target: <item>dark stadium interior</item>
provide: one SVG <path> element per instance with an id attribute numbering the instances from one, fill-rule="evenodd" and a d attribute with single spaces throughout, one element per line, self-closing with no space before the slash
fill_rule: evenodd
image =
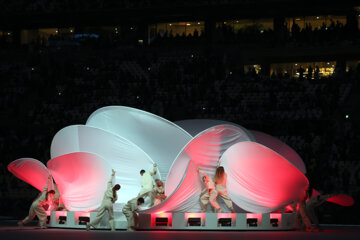
<path id="1" fill-rule="evenodd" d="M 359 224 L 360 176 L 359 146 L 360 72 L 360 1 L 339 1 L 229 0 L 173 1 L 151 0 L 84 0 L 80 1 L 60 0 L 11 1 L 0 0 L 0 110 L 1 114 L 0 215 L 18 219 L 25 215 L 38 191 L 14 177 L 6 168 L 10 162 L 21 157 L 33 157 L 46 163 L 50 157 L 50 144 L 55 133 L 65 126 L 85 123 L 88 116 L 98 108 L 110 105 L 120 105 L 134 107 L 156 114 L 172 121 L 195 118 L 209 118 L 229 121 L 276 136 L 296 150 L 307 165 L 308 178 L 312 186 L 323 193 L 347 193 L 355 199 L 355 206 L 343 207 L 327 202 L 318 209 L 320 222 L 324 224 Z"/>

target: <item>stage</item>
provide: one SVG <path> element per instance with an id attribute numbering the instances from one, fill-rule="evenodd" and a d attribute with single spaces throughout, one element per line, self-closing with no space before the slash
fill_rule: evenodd
<path id="1" fill-rule="evenodd" d="M 196 230 L 229 231 L 243 230 L 252 231 L 260 231 L 265 230 L 270 231 L 293 230 L 295 223 L 295 213 L 266 213 L 262 214 L 258 213 L 215 213 L 191 212 L 187 213 L 175 212 L 156 212 L 148 214 L 140 212 L 138 230 L 160 230 L 169 231 L 173 230 L 192 231 Z M 96 216 L 98 212 L 51 211 L 53 212 L 47 212 L 48 216 L 48 226 L 54 228 L 67 228 L 84 229 L 86 222 L 92 221 Z M 122 212 L 114 211 L 115 221 L 115 228 L 118 230 L 125 230 L 127 227 L 127 221 Z M 97 228 L 100 229 L 110 229 L 107 213 L 102 219 Z"/>
<path id="2" fill-rule="evenodd" d="M 324 231 L 322 232 L 309 232 L 287 231 L 201 231 L 141 231 L 133 232 L 119 231 L 113 232 L 106 230 L 97 230 L 88 232 L 84 230 L 76 229 L 63 229 L 51 228 L 42 230 L 34 226 L 27 226 L 21 229 L 16 226 L 16 221 L 11 221 L 4 224 L 0 222 L 0 239 L 5 240 L 32 239 L 43 240 L 54 240 L 89 239 L 93 240 L 114 239 L 130 240 L 134 239 L 153 240 L 163 240 L 167 239 L 180 240 L 184 239 L 188 240 L 192 239 L 201 240 L 220 240 L 218 239 L 235 240 L 241 239 L 250 240 L 265 240 L 263 239 L 272 240 L 290 239 L 295 240 L 305 239 L 312 240 L 328 239 L 331 240 L 355 240 L 359 239 L 360 233 L 360 226 L 349 226 L 323 225 Z"/>

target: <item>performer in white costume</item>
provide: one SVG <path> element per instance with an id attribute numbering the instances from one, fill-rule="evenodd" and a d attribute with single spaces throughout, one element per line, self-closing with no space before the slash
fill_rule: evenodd
<path id="1" fill-rule="evenodd" d="M 113 203 L 115 203 L 117 199 L 117 194 L 116 192 L 122 187 L 118 184 L 117 183 L 114 187 L 113 184 L 113 178 L 115 174 L 115 170 L 112 170 L 112 174 L 107 184 L 107 188 L 104 194 L 104 197 L 98 213 L 94 220 L 93 220 L 89 223 L 87 223 L 86 228 L 87 231 L 90 230 L 90 226 L 91 226 L 95 229 L 103 217 L 106 211 L 108 211 L 109 217 L 109 224 L 111 228 L 111 231 L 115 231 L 114 216 L 113 207 Z"/>
<path id="2" fill-rule="evenodd" d="M 215 184 L 210 177 L 205 174 L 204 172 L 199 169 L 197 169 L 203 176 L 203 178 L 202 179 L 205 185 L 206 186 L 201 193 L 202 194 L 203 194 L 200 198 L 201 207 L 203 212 L 206 212 L 207 208 L 207 204 L 210 202 L 211 206 L 212 205 L 216 212 L 222 212 L 221 208 L 216 201 L 217 192 L 215 188 Z"/>
<path id="3" fill-rule="evenodd" d="M 134 231 L 138 223 L 138 217 L 137 213 L 139 206 L 140 206 L 144 203 L 144 199 L 141 197 L 137 197 L 128 201 L 126 205 L 123 207 L 122 211 L 126 218 L 128 223 L 128 226 L 127 231 Z"/>
<path id="4" fill-rule="evenodd" d="M 28 216 L 24 219 L 18 222 L 19 227 L 21 227 L 25 224 L 29 223 L 36 216 L 38 217 L 39 221 L 40 228 L 43 229 L 47 228 L 46 223 L 47 215 L 43 206 L 43 205 L 48 204 L 48 201 L 52 201 L 55 191 L 53 190 L 48 191 L 48 183 L 51 179 L 51 175 L 49 175 L 48 180 L 42 192 L 33 202 L 30 208 Z"/>
<path id="5" fill-rule="evenodd" d="M 319 224 L 319 221 L 317 216 L 315 212 L 315 208 L 319 206 L 325 202 L 328 199 L 336 195 L 337 194 L 320 195 L 312 197 L 313 191 L 312 187 L 308 192 L 309 200 L 306 202 L 306 206 L 305 210 L 306 214 L 310 220 L 312 224 L 315 224 L 315 228 L 319 230 L 322 230 Z"/>
<path id="6" fill-rule="evenodd" d="M 234 212 L 232 201 L 229 196 L 226 189 L 227 178 L 227 174 L 225 172 L 223 167 L 222 166 L 218 166 L 215 173 L 214 180 L 216 187 L 217 194 L 215 198 L 216 199 L 218 194 L 219 195 L 220 195 L 226 205 L 231 211 L 233 214 Z"/>
<path id="7" fill-rule="evenodd" d="M 155 182 L 156 182 L 156 186 L 154 190 L 155 204 L 153 205 L 157 205 L 166 199 L 164 185 L 162 181 L 158 179 L 156 179 Z"/>
<path id="8" fill-rule="evenodd" d="M 137 197 L 141 197 L 145 199 L 147 197 L 151 198 L 150 199 L 150 203 L 149 207 L 155 206 L 154 205 L 155 201 L 154 194 L 155 182 L 153 178 L 153 176 L 157 173 L 156 166 L 157 168 L 157 164 L 155 162 L 153 165 L 153 171 L 146 172 L 145 170 L 141 170 L 140 173 L 141 177 L 142 175 L 141 182 L 141 187 L 142 187 L 140 192 Z"/>

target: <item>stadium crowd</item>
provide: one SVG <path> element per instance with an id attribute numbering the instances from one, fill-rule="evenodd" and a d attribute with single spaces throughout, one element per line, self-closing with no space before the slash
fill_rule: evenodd
<path id="1" fill-rule="evenodd" d="M 50 156 L 49 151 L 52 138 L 61 128 L 75 124 L 84 124 L 88 116 L 98 108 L 109 105 L 120 105 L 133 107 L 154 113 L 172 121 L 195 118 L 211 118 L 234 122 L 247 128 L 262 131 L 279 138 L 295 149 L 305 161 L 309 179 L 314 188 L 324 193 L 346 193 L 354 196 L 355 201 L 359 201 L 360 172 L 359 149 L 357 145 L 360 139 L 358 123 L 349 118 L 345 118 L 344 106 L 348 101 L 350 96 L 359 92 L 360 68 L 346 72 L 338 72 L 332 76 L 315 79 L 309 78 L 297 78 L 284 74 L 268 76 L 251 71 L 244 73 L 239 69 L 233 67 L 226 55 L 201 48 L 174 48 L 153 46 L 148 48 L 140 47 L 102 44 L 97 43 L 66 47 L 48 47 L 43 44 L 37 44 L 21 48 L 0 48 L 0 64 L 1 94 L 0 109 L 2 120 L 0 143 L 2 151 L 2 160 L 0 164 L 0 207 L 3 213 L 11 215 L 10 209 L 17 209 L 15 215 L 22 215 L 38 191 L 12 176 L 6 169 L 7 164 L 20 157 L 32 157 L 46 163 Z M 356 205 L 345 210 L 335 207 L 324 207 L 319 210 L 324 212 L 323 221 L 345 223 L 360 223 L 356 216 L 346 215 L 351 211 L 360 211 Z M 301 31 L 295 42 L 305 33 Z M 333 30 L 341 32 L 336 25 Z"/>

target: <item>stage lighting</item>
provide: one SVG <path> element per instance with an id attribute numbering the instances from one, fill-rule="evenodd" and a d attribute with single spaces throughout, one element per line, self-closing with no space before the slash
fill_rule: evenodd
<path id="1" fill-rule="evenodd" d="M 271 220 L 270 218 L 270 223 L 272 226 L 273 227 L 278 227 L 279 225 L 278 226 L 279 221 L 280 220 L 276 218 L 272 218 Z"/>
<path id="2" fill-rule="evenodd" d="M 201 226 L 201 218 L 188 218 L 188 226 Z"/>
<path id="3" fill-rule="evenodd" d="M 230 218 L 219 218 L 218 221 L 218 225 L 223 226 L 232 226 L 232 219 Z"/>
<path id="4" fill-rule="evenodd" d="M 90 222 L 90 218 L 86 216 L 79 216 L 79 220 L 78 218 L 79 222 L 79 225 L 86 225 L 86 223 Z"/>
<path id="5" fill-rule="evenodd" d="M 166 217 L 157 217 L 159 218 L 155 218 L 155 226 L 168 226 L 168 218 Z"/>
<path id="6" fill-rule="evenodd" d="M 59 219 L 59 224 L 65 224 L 67 220 L 67 216 L 60 216 Z"/>
<path id="7" fill-rule="evenodd" d="M 247 221 L 247 225 L 250 227 L 257 227 L 258 226 L 257 222 L 258 224 L 258 219 L 256 218 L 248 218 Z"/>

